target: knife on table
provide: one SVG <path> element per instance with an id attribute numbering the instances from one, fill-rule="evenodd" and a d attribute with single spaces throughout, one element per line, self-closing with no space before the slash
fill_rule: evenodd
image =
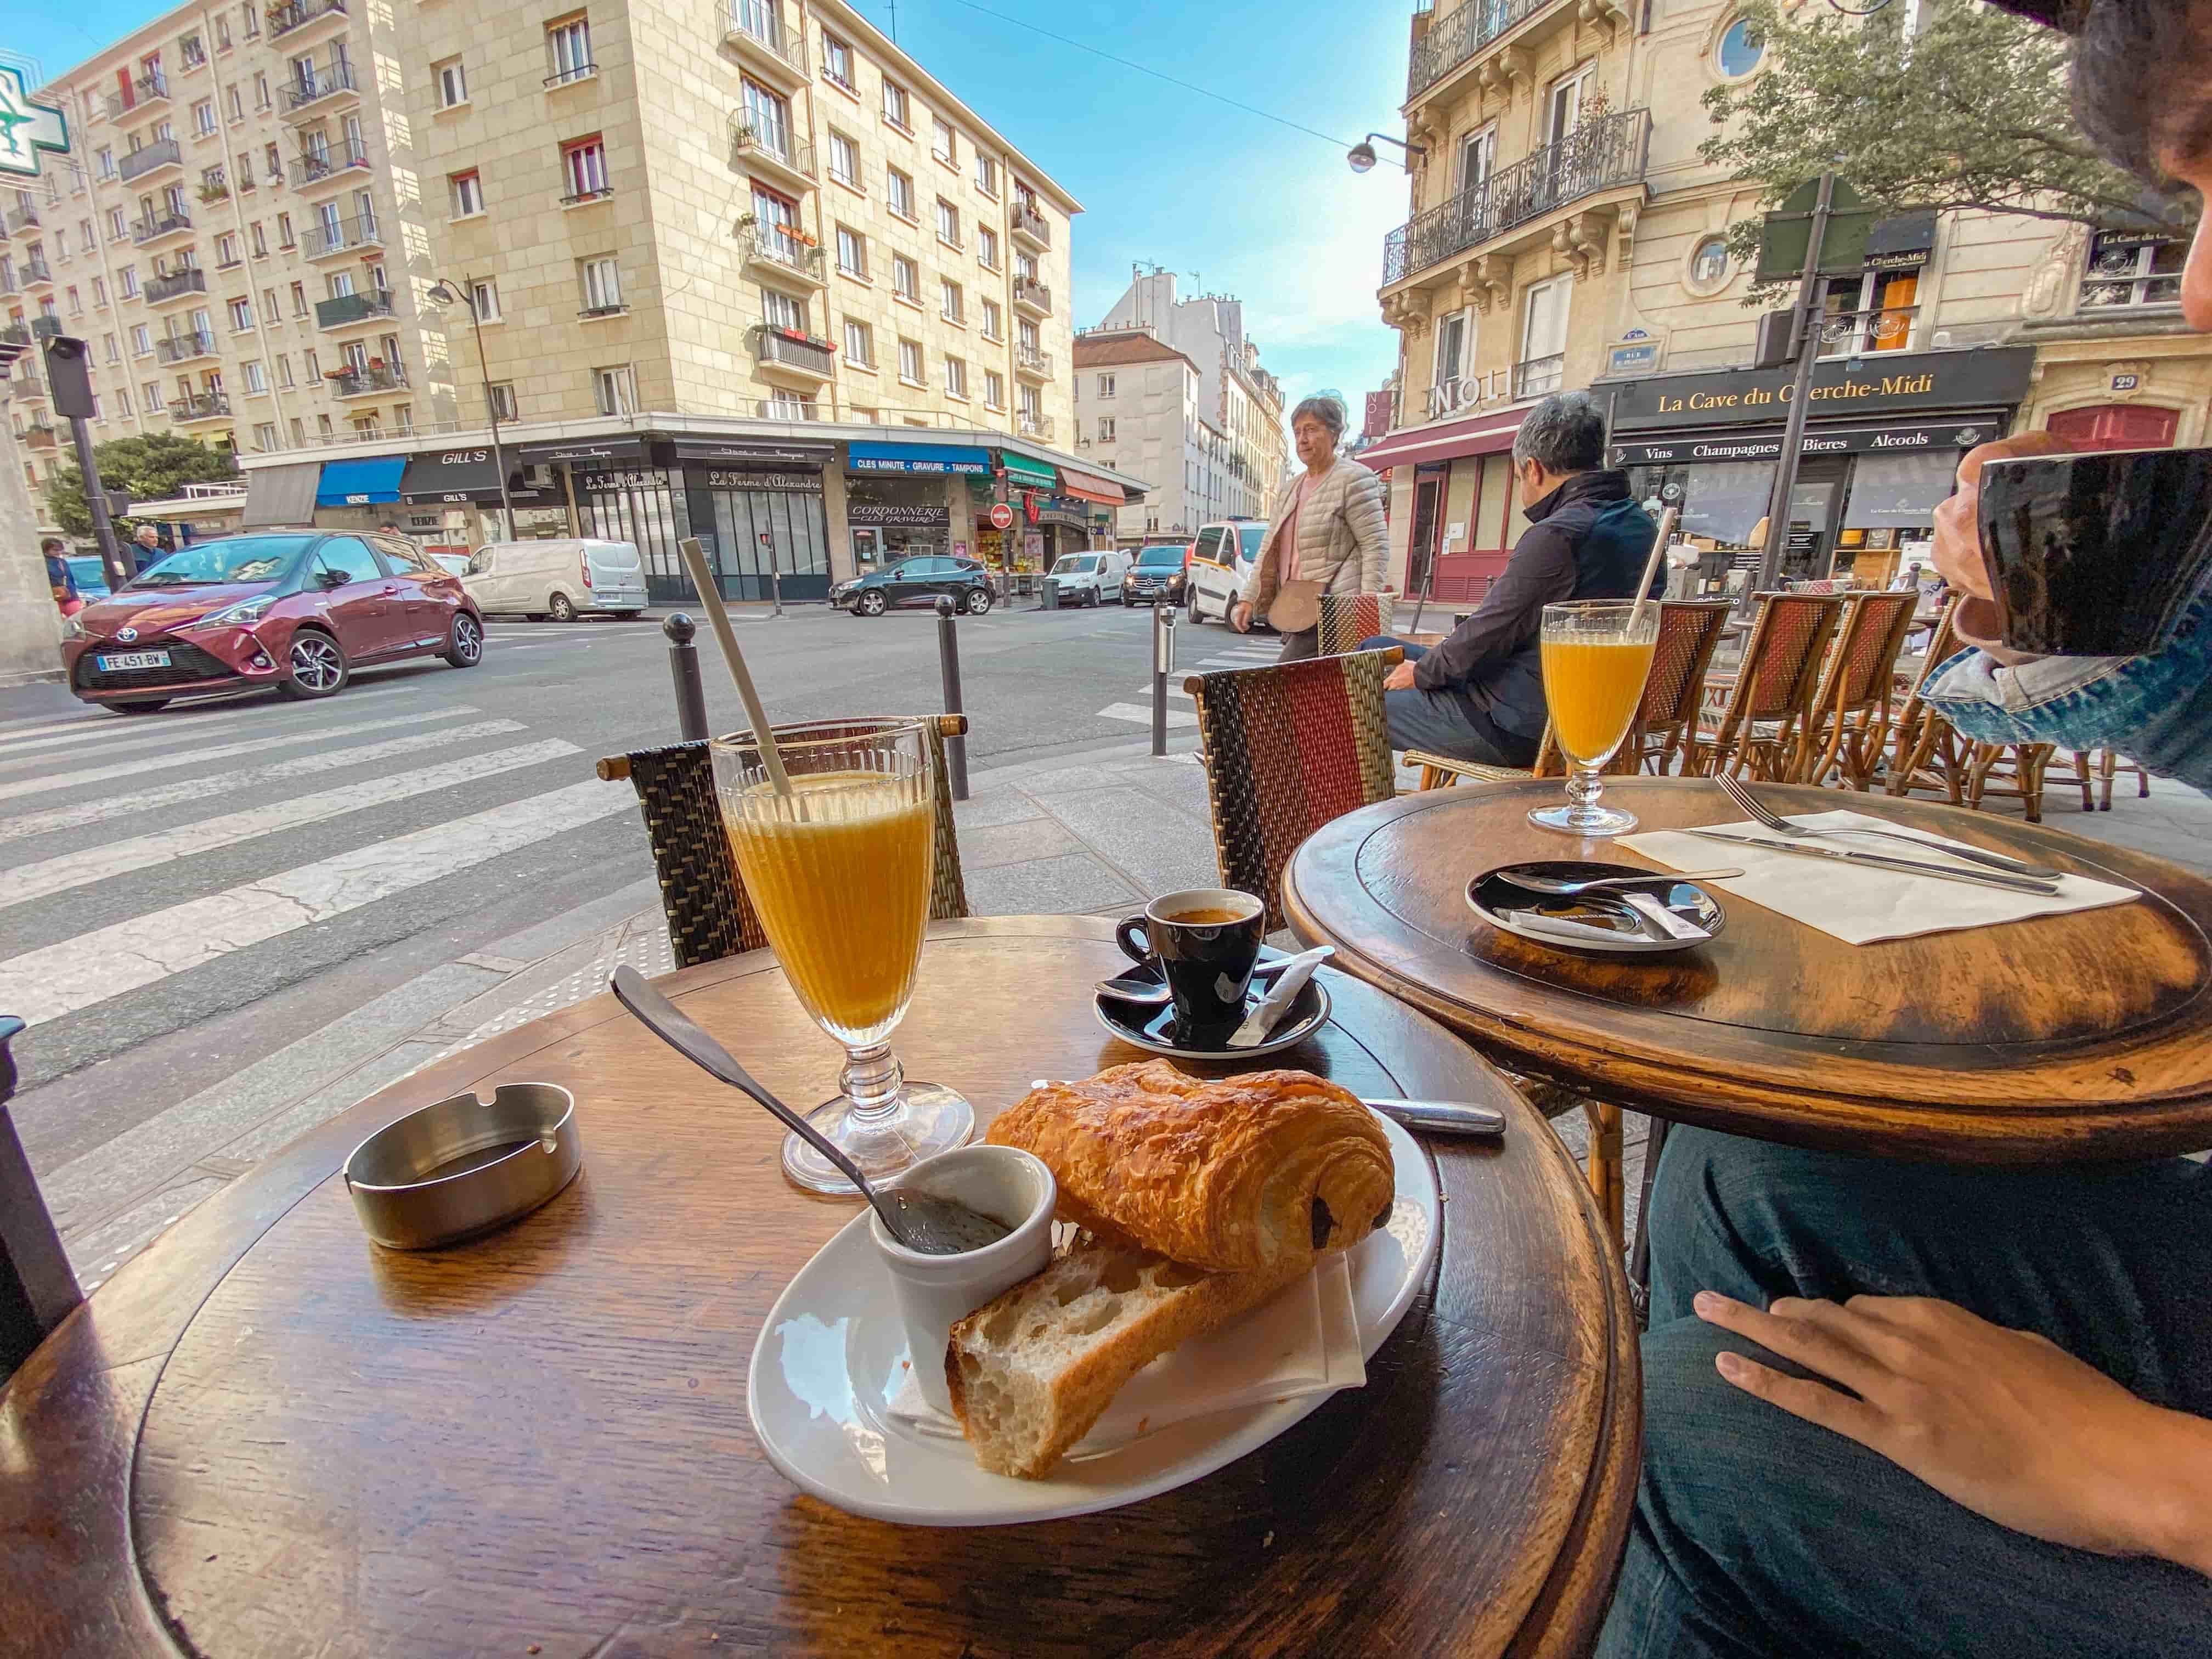
<path id="1" fill-rule="evenodd" d="M 1942 865 L 1847 848 L 1839 848 L 1730 831 L 1692 827 L 1680 831 L 1686 835 L 1806 857 L 1823 859 L 2018 892 L 2054 896 L 2061 890 L 2055 882 L 2006 875 L 1993 870 L 1969 872 L 1954 865 Z"/>
<path id="2" fill-rule="evenodd" d="M 1490 1109 L 1462 1103 L 1378 1098 L 1368 1098 L 1361 1103 L 1410 1129 L 1429 1133 L 1474 1137 L 1503 1137 L 1506 1126 L 1504 1115 Z"/>

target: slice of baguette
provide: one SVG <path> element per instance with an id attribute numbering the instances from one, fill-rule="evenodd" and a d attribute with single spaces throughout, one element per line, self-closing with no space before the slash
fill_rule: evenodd
<path id="1" fill-rule="evenodd" d="M 1039 1480 L 1091 1429 L 1126 1382 L 1154 1358 L 1250 1310 L 1311 1266 L 1303 1262 L 1291 1273 L 1208 1273 L 1129 1246 L 1089 1240 L 952 1327 L 945 1359 L 947 1391 L 981 1467 L 1000 1474 Z"/>

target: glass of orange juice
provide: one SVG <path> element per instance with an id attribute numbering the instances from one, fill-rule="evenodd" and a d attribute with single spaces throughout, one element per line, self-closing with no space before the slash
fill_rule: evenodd
<path id="1" fill-rule="evenodd" d="M 1638 607 L 1633 600 L 1585 600 L 1546 605 L 1540 622 L 1540 651 L 1545 691 L 1555 740 L 1571 764 L 1565 805 L 1532 810 L 1528 817 L 1540 826 L 1584 837 L 1615 836 L 1635 828 L 1638 820 L 1630 811 L 1601 805 L 1601 769 L 1626 738 L 1643 695 L 1657 638 L 1661 607 L 1655 602 Z"/>
<path id="2" fill-rule="evenodd" d="M 929 911 L 935 850 L 935 772 L 926 728 L 921 721 L 869 728 L 831 721 L 779 728 L 775 744 L 792 787 L 787 795 L 775 788 L 751 733 L 714 740 L 709 748 L 721 814 L 740 880 L 793 991 L 809 1015 L 848 1050 L 838 1095 L 807 1115 L 872 1181 L 967 1141 L 975 1120 L 966 1098 L 940 1085 L 907 1081 L 888 1040 L 909 1006 Z M 782 1147 L 787 1176 L 810 1191 L 840 1194 L 855 1190 L 844 1175 L 795 1134 Z"/>

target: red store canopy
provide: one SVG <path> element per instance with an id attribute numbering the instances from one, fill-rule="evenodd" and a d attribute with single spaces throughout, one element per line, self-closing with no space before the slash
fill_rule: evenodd
<path id="1" fill-rule="evenodd" d="M 1410 464 L 1434 462 L 1509 451 L 1528 406 L 1520 404 L 1509 409 L 1488 411 L 1453 422 L 1402 429 L 1367 447 L 1357 459 L 1372 471 Z"/>

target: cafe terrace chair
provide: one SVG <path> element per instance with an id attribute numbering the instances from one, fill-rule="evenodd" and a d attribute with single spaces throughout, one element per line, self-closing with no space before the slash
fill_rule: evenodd
<path id="1" fill-rule="evenodd" d="M 1799 737 L 1814 703 L 1825 656 L 1845 602 L 1838 596 L 1768 592 L 1757 594 L 1758 606 L 1738 668 L 1731 673 L 1710 675 L 1707 684 L 1724 699 L 1720 709 L 1702 708 L 1689 732 L 1683 774 L 1709 777 L 1721 772 L 1761 781 L 1788 781 L 1793 774 Z"/>
<path id="2" fill-rule="evenodd" d="M 2115 750 L 2108 748 L 2095 752 L 2094 757 L 2087 757 L 2087 764 L 2095 771 L 2100 784 L 2098 810 L 2111 811 L 2113 785 L 2118 772 L 2131 771 L 2138 781 L 2137 795 L 2139 799 L 2148 798 L 2151 791 L 2147 770 L 2140 763 L 2124 758 Z M 2077 755 L 2077 763 L 2086 757 Z"/>
<path id="3" fill-rule="evenodd" d="M 22 1020 L 0 1014 L 0 1384 L 6 1381 L 39 1345 L 83 1298 L 21 1146 L 7 1105 L 14 1092 L 17 1073 L 8 1045 L 25 1028 Z"/>
<path id="4" fill-rule="evenodd" d="M 687 742 L 599 759 L 595 770 L 604 781 L 629 781 L 639 795 L 677 963 L 685 968 L 767 946 L 769 942 L 736 868 L 724 828 L 706 742 Z M 927 716 L 927 734 L 935 779 L 936 836 L 930 913 L 932 920 L 962 919 L 969 915 L 957 849 L 951 797 L 943 747 L 945 738 L 967 733 L 965 715 Z M 866 717 L 831 727 L 810 723 L 809 738 L 860 737 L 911 723 L 915 717 Z"/>
<path id="5" fill-rule="evenodd" d="M 1791 781 L 1820 785 L 1833 769 L 1845 785 L 1863 793 L 1870 787 L 1888 736 L 1896 665 L 1919 600 L 1917 592 L 1860 589 L 1843 595 L 1844 610 L 1835 646 L 1831 648 L 1810 714 L 1802 724 Z"/>
<path id="6" fill-rule="evenodd" d="M 1936 620 L 1922 667 L 1896 717 L 1887 787 L 1891 795 L 1902 798 L 1916 791 L 1942 792 L 1951 804 L 1962 805 L 1967 745 L 1942 718 L 1926 705 L 1925 688 L 1958 649 L 1952 611 L 1947 605 Z"/>
<path id="7" fill-rule="evenodd" d="M 1182 684 L 1196 707 L 1219 871 L 1224 885 L 1258 896 L 1266 906 L 1266 929 L 1272 933 L 1285 925 L 1280 902 L 1280 876 L 1293 850 L 1314 830 L 1352 810 L 1393 798 L 1395 789 L 1382 683 L 1404 653 L 1393 648 L 1322 656 L 1299 662 L 1191 675 Z"/>
<path id="8" fill-rule="evenodd" d="M 1354 652 L 1364 640 L 1389 633 L 1385 620 L 1386 604 L 1395 596 L 1366 593 L 1349 594 L 1323 593 L 1319 599 L 1318 654 L 1327 656 Z"/>

